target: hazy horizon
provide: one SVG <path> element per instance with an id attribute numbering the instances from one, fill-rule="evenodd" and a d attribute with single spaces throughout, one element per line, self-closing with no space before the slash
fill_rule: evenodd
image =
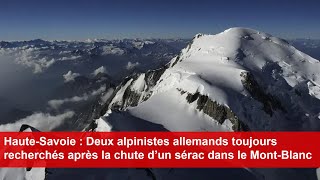
<path id="1" fill-rule="evenodd" d="M 55 39 L 39 38 L 41 37 L 30 39 L 20 39 L 4 40 L 0 39 L 0 42 L 16 42 L 29 41 L 36 40 L 53 41 L 57 41 L 78 42 L 76 41 L 82 42 L 100 40 L 116 40 L 135 39 L 140 40 L 138 39 L 145 40 L 150 40 L 154 39 L 159 40 L 169 40 L 173 39 L 180 40 L 178 39 L 185 40 L 191 40 L 197 33 L 192 36 L 188 37 L 118 37 L 118 38 L 114 36 L 113 37 L 109 37 L 93 38 L 89 38 L 71 39 Z M 278 36 L 271 34 L 271 35 L 287 40 L 319 40 L 320 42 L 320 37 L 318 38 L 302 37 L 298 37 L 286 38 Z M 208 34 L 213 35 L 221 32 L 216 32 L 218 33 L 199 33 L 202 34 Z M 262 32 L 268 33 L 269 32 L 261 31 Z"/>
<path id="2" fill-rule="evenodd" d="M 0 34 L 0 40 L 6 41 L 38 39 L 39 38 L 49 40 L 70 40 L 103 39 L 144 38 L 192 38 L 196 33 L 215 34 L 232 27 L 247 27 L 271 34 L 286 39 L 307 38 L 320 39 L 320 25 L 318 22 L 320 2 L 315 0 L 306 1 L 302 2 L 297 0 L 286 0 L 280 1 L 272 0 L 265 2 L 250 0 L 239 1 L 233 0 L 220 0 L 216 1 L 202 0 L 196 1 L 168 0 L 158 1 L 136 0 L 134 1 L 124 0 L 120 2 L 113 0 L 108 1 L 98 0 L 70 0 L 66 1 L 60 0 L 51 1 L 31 0 L 26 1 L 22 0 L 2 0 L 0 8 L 0 21 L 1 25 Z"/>

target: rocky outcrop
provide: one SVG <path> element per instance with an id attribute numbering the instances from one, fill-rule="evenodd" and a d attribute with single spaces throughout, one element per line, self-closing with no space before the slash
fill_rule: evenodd
<path id="1" fill-rule="evenodd" d="M 132 76 L 125 78 L 123 82 L 116 89 L 110 99 L 110 101 L 106 102 L 101 110 L 100 114 L 101 116 L 106 113 L 106 112 L 109 108 L 115 110 L 123 110 L 128 107 L 130 106 L 132 107 L 136 106 L 140 103 L 149 99 L 149 98 L 152 93 L 152 89 L 157 83 L 162 75 L 168 67 L 168 65 L 167 65 L 155 70 L 150 70 L 145 73 L 132 75 Z M 134 88 L 135 83 L 137 83 L 138 79 L 143 77 L 141 76 L 145 76 L 143 78 L 143 90 L 139 90 Z M 122 90 L 123 92 L 122 98 L 115 102 L 111 102 L 111 101 L 117 94 L 121 92 Z"/>
<path id="2" fill-rule="evenodd" d="M 187 94 L 186 100 L 190 103 L 196 102 L 198 111 L 201 111 L 220 123 L 221 124 L 223 124 L 227 119 L 230 120 L 233 125 L 232 128 L 235 131 L 248 131 L 250 130 L 248 126 L 240 120 L 230 108 L 223 105 L 219 104 L 215 101 L 212 101 L 208 96 L 200 94 L 199 92 L 194 93 L 194 94 L 178 89 L 181 93 L 182 94 L 188 93 Z"/>
<path id="3" fill-rule="evenodd" d="M 281 112 L 286 112 L 286 111 L 279 100 L 278 99 L 278 98 L 270 94 L 265 92 L 261 86 L 257 82 L 252 74 L 248 72 L 243 72 L 239 75 L 243 78 L 242 79 L 241 81 L 244 87 L 251 95 L 254 99 L 262 103 L 263 105 L 263 110 L 268 114 L 271 116 L 272 116 L 274 111 L 279 110 L 283 111 Z"/>
<path id="4" fill-rule="evenodd" d="M 177 56 L 176 56 L 171 66 L 172 67 L 176 65 L 180 60 L 180 55 L 179 55 Z"/>
<path id="5" fill-rule="evenodd" d="M 151 88 L 155 86 L 158 81 L 167 68 L 168 65 L 164 66 L 158 69 L 154 70 L 147 71 L 145 74 L 145 79 L 144 77 L 147 87 L 147 91 L 151 89 Z"/>
<path id="6" fill-rule="evenodd" d="M 122 102 L 122 107 L 119 109 L 124 109 L 124 108 L 129 106 L 133 107 L 138 105 L 141 95 L 142 96 L 140 92 L 137 92 L 131 89 L 130 85 L 129 87 L 127 87 L 123 95 Z"/>

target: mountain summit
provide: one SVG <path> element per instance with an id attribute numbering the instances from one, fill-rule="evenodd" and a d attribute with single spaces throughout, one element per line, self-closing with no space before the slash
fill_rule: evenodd
<path id="1" fill-rule="evenodd" d="M 209 35 L 197 34 L 189 45 L 181 51 L 180 55 L 174 58 L 165 67 L 127 78 L 117 89 L 112 99 L 106 106 L 103 117 L 96 122 L 103 120 L 108 122 L 111 118 L 112 111 L 127 113 L 131 116 L 162 125 L 170 131 L 238 131 L 261 130 L 320 130 L 320 65 L 319 61 L 297 50 L 286 41 L 255 30 L 244 28 L 232 28 L 215 35 Z"/>
<path id="2" fill-rule="evenodd" d="M 320 130 L 320 62 L 296 49 L 286 41 L 255 30 L 243 28 L 232 28 L 216 35 L 209 35 L 197 34 L 189 45 L 184 49 L 164 67 L 128 77 L 118 86 L 109 100 L 104 106 L 100 118 L 95 120 L 89 128 L 95 131 L 133 131 L 142 130 L 147 131 L 152 130 L 163 131 L 164 127 L 168 131 L 316 131 Z M 240 169 L 239 179 L 270 179 L 274 180 L 281 179 L 317 179 L 315 169 L 298 170 L 294 169 Z M 176 172 L 158 172 L 162 170 L 151 170 L 161 178 L 164 173 L 168 180 L 181 172 L 186 175 L 186 179 L 197 179 L 199 174 L 192 170 L 180 170 Z M 222 174 L 233 174 L 236 169 L 224 170 L 228 173 L 222 173 L 222 169 L 217 175 L 213 169 L 205 173 L 207 177 L 217 176 L 222 178 Z M 225 177 L 222 179 L 235 179 Z"/>

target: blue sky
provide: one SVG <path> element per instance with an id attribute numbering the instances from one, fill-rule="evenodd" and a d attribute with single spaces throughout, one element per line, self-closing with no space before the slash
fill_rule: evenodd
<path id="1" fill-rule="evenodd" d="M 81 40 L 91 38 L 106 38 L 110 39 L 121 38 L 147 38 L 151 37 L 158 38 L 169 38 L 174 37 L 189 38 L 193 37 L 196 33 L 217 33 L 222 31 L 227 28 L 239 26 L 252 28 L 285 38 L 315 38 L 320 39 L 320 0 L 220 0 L 195 0 L 191 1 L 185 0 L 70 0 L 0 0 L 0 40 L 25 40 L 38 38 L 49 39 L 54 39 Z"/>

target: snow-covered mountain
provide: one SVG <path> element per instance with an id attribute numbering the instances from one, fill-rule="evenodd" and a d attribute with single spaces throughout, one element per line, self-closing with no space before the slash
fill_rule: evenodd
<path id="1" fill-rule="evenodd" d="M 113 96 L 106 104 L 102 112 L 103 116 L 95 121 L 95 126 L 90 125 L 97 131 L 119 130 L 128 128 L 126 122 L 142 119 L 162 126 L 170 131 L 273 131 L 286 130 L 291 131 L 320 130 L 320 62 L 296 49 L 284 40 L 277 38 L 265 33 L 250 29 L 242 28 L 232 28 L 216 35 L 207 35 L 199 34 L 195 36 L 191 43 L 166 65 L 161 68 L 127 78 L 115 91 Z M 272 170 L 260 170 L 256 173 L 267 179 L 309 179 L 316 179 L 315 170 L 294 170 L 290 169 Z"/>
<path id="2" fill-rule="evenodd" d="M 250 29 L 242 28 L 232 28 L 215 35 L 197 34 L 189 45 L 168 63 L 160 68 L 130 75 L 118 86 L 111 91 L 107 88 L 91 111 L 95 119 L 83 130 L 106 131 L 166 131 L 265 131 L 294 130 L 300 131 L 311 130 L 320 130 L 320 62 L 296 49 L 286 41 L 265 33 Z M 190 169 L 120 169 L 80 170 L 51 169 L 46 179 L 67 179 L 75 176 L 79 179 L 195 179 L 259 179 L 275 180 L 288 179 L 317 179 L 315 169 Z M 152 45 L 152 42 L 136 42 L 127 44 L 122 40 L 123 46 L 137 49 Z M 109 46 L 104 48 L 108 51 L 112 48 L 117 55 L 122 51 Z"/>
<path id="3" fill-rule="evenodd" d="M 216 35 L 206 35 L 198 34 L 188 46 L 182 50 L 180 55 L 172 59 L 170 63 L 159 69 L 149 71 L 131 78 L 127 78 L 117 90 L 112 100 L 108 106 L 109 114 L 113 110 L 127 111 L 133 116 L 162 125 L 172 131 L 212 131 L 221 130 L 225 131 L 258 130 L 320 130 L 320 113 L 320 62 L 299 51 L 285 41 L 267 34 L 250 29 L 238 28 L 233 28 Z"/>

